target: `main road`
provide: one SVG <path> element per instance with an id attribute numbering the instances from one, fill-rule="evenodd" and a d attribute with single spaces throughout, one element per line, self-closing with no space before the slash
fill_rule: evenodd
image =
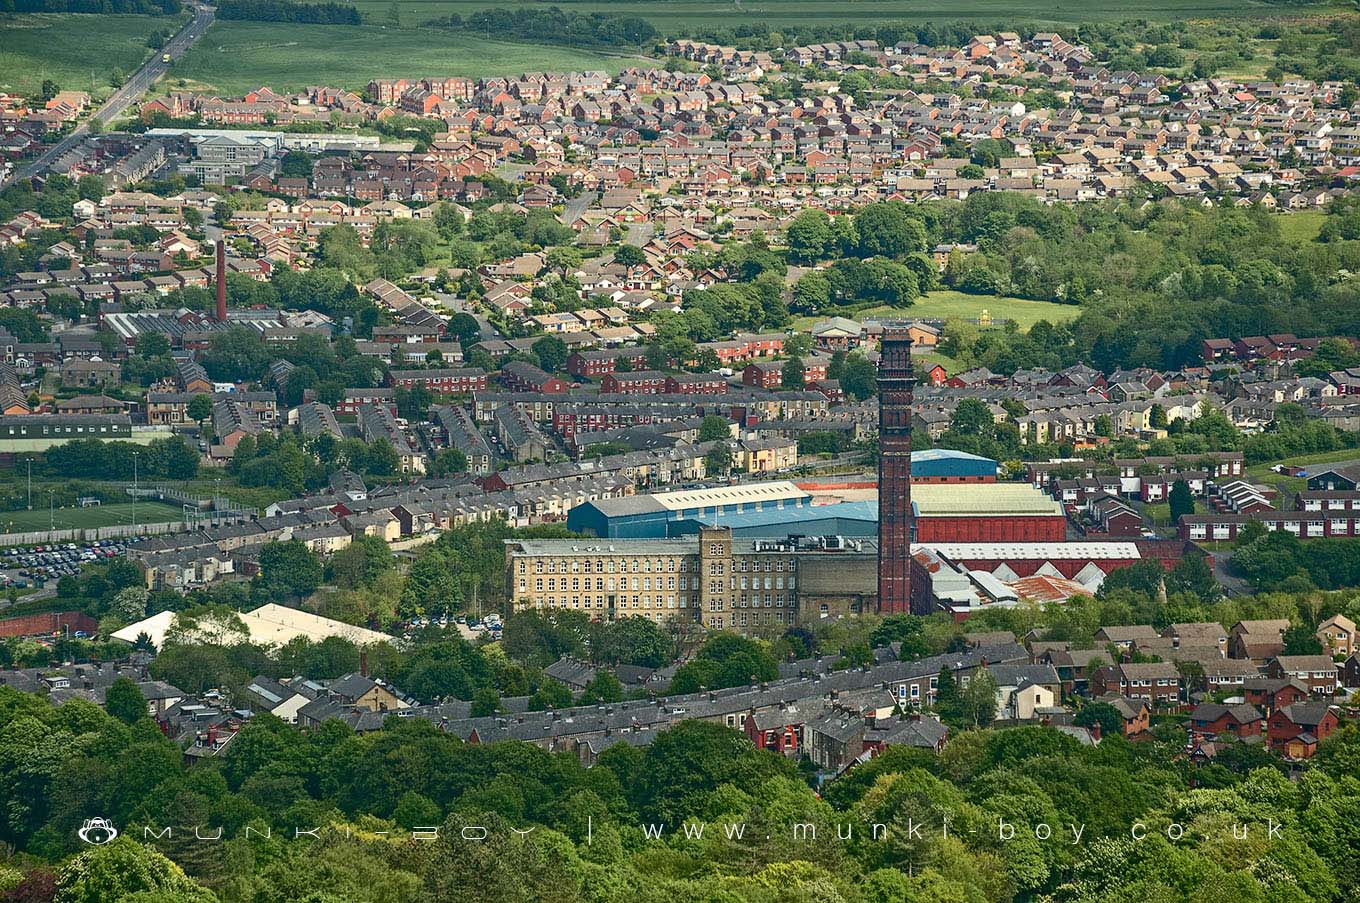
<path id="1" fill-rule="evenodd" d="M 72 132 L 50 147 L 39 156 L 23 165 L 16 167 L 11 178 L 25 178 L 44 173 L 54 161 L 74 147 L 88 135 L 90 122 L 98 121 L 102 125 L 115 119 L 140 99 L 145 92 L 169 69 L 170 64 L 181 56 L 201 38 L 215 17 L 213 7 L 195 3 L 193 18 L 134 73 L 87 119 L 79 124 Z"/>

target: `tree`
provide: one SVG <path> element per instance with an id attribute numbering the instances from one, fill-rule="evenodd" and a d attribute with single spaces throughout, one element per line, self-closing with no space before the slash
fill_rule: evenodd
<path id="1" fill-rule="evenodd" d="M 303 542 L 296 540 L 270 542 L 261 547 L 258 559 L 260 570 L 254 581 L 266 598 L 277 601 L 300 598 L 309 595 L 317 589 L 323 577 L 322 565 L 316 555 Z"/>
<path id="2" fill-rule="evenodd" d="M 550 373 L 561 371 L 569 355 L 569 351 L 564 341 L 556 336 L 545 336 L 535 341 L 531 347 L 532 352 L 538 359 L 540 368 Z"/>
<path id="3" fill-rule="evenodd" d="M 992 436 L 995 430 L 995 422 L 991 411 L 983 401 L 975 398 L 965 398 L 960 401 L 956 407 L 951 419 L 950 432 L 963 436 L 983 438 Z"/>
<path id="4" fill-rule="evenodd" d="M 577 705 L 589 705 L 619 702 L 623 697 L 623 688 L 618 679 L 610 672 L 606 670 L 599 670 L 583 690 L 577 701 Z"/>
<path id="5" fill-rule="evenodd" d="M 477 343 L 480 339 L 481 327 L 475 317 L 466 313 L 457 313 L 450 319 L 448 331 L 449 335 L 453 336 L 465 350 L 469 346 Z"/>
<path id="6" fill-rule="evenodd" d="M 313 167 L 311 158 L 305 153 L 297 150 L 290 150 L 280 159 L 280 175 L 292 178 L 310 179 Z"/>
<path id="7" fill-rule="evenodd" d="M 858 235 L 858 252 L 860 257 L 895 257 L 924 250 L 926 239 L 925 229 L 921 221 L 911 217 L 905 204 L 895 201 L 867 205 L 859 210 L 854 219 L 855 229 Z"/>
<path id="8" fill-rule="evenodd" d="M 641 265 L 646 262 L 646 256 L 640 248 L 632 245 L 623 244 L 616 247 L 613 259 L 615 263 L 629 268 Z"/>
<path id="9" fill-rule="evenodd" d="M 846 356 L 840 382 L 841 388 L 848 396 L 859 402 L 877 394 L 877 371 L 875 365 L 859 353 Z"/>
<path id="10" fill-rule="evenodd" d="M 342 589 L 354 589 L 371 586 L 381 575 L 395 568 L 395 559 L 388 544 L 379 537 L 360 534 L 354 538 L 350 545 L 334 553 L 327 562 L 324 569 L 324 578 Z"/>
<path id="11" fill-rule="evenodd" d="M 431 459 L 428 468 L 429 474 L 434 477 L 445 477 L 467 472 L 468 462 L 465 454 L 457 448 L 449 448 L 441 451 Z"/>
<path id="12" fill-rule="evenodd" d="M 1073 720 L 1077 726 L 1089 728 L 1099 724 L 1102 737 L 1120 735 L 1123 731 L 1124 723 L 1123 716 L 1111 704 L 1098 702 L 1084 704 Z"/>
<path id="13" fill-rule="evenodd" d="M 249 638 L 249 632 L 237 611 L 227 605 L 208 602 L 178 611 L 166 632 L 162 645 L 163 649 L 176 645 L 185 646 L 229 646 L 244 642 Z"/>
<path id="14" fill-rule="evenodd" d="M 962 693 L 962 714 L 964 724 L 973 727 L 987 726 L 996 717 L 998 685 L 991 674 L 984 668 L 977 668 Z"/>
<path id="15" fill-rule="evenodd" d="M 722 416 L 709 414 L 705 416 L 699 426 L 697 438 L 699 442 L 720 441 L 726 441 L 731 437 L 730 422 Z"/>
<path id="16" fill-rule="evenodd" d="M 1183 516 L 1193 514 L 1195 506 L 1193 496 L 1189 487 L 1185 480 L 1179 479 L 1174 482 L 1168 496 L 1171 523 L 1177 524 Z"/>
<path id="17" fill-rule="evenodd" d="M 54 903 L 104 903 L 136 897 L 178 903 L 214 903 L 216 896 L 193 882 L 178 865 L 153 848 L 139 844 L 127 837 L 119 838 L 83 853 L 68 862 L 58 873 L 58 892 Z"/>
<path id="18" fill-rule="evenodd" d="M 751 792 L 773 777 L 790 775 L 793 769 L 784 759 L 756 751 L 742 735 L 729 728 L 708 721 L 685 721 L 659 734 L 643 754 L 643 766 L 637 775 L 618 774 L 620 781 L 631 787 L 636 806 L 644 820 L 662 822 L 674 830 L 683 820 L 702 811 L 716 789 L 726 784 Z"/>
<path id="19" fill-rule="evenodd" d="M 443 819 L 443 813 L 439 806 L 427 797 L 414 791 L 406 791 L 399 798 L 392 817 L 401 826 L 409 830 L 423 826 L 431 826 L 441 824 Z"/>
<path id="20" fill-rule="evenodd" d="M 673 644 L 671 639 L 659 624 L 649 618 L 637 616 L 628 616 L 605 622 L 597 622 L 591 625 L 590 647 L 592 659 L 598 662 L 657 668 L 668 664 L 672 659 Z"/>
<path id="21" fill-rule="evenodd" d="M 391 441 L 383 437 L 369 444 L 363 457 L 363 469 L 366 474 L 379 477 L 391 476 L 396 473 L 400 465 L 400 459 Z"/>
<path id="22" fill-rule="evenodd" d="M 550 678 L 543 681 L 530 699 L 528 706 L 531 711 L 543 711 L 563 708 L 571 706 L 573 701 L 570 689 L 560 682 Z"/>
<path id="23" fill-rule="evenodd" d="M 146 616 L 146 611 L 149 598 L 149 594 L 145 587 L 140 585 L 125 587 L 114 594 L 109 606 L 108 615 L 123 624 L 127 624 L 141 619 Z"/>
<path id="24" fill-rule="evenodd" d="M 500 709 L 500 697 L 494 688 L 484 687 L 476 691 L 473 696 L 470 712 L 471 717 L 487 717 L 495 715 Z"/>
<path id="25" fill-rule="evenodd" d="M 1283 654 L 1288 655 L 1315 655 L 1324 653 L 1323 647 L 1313 628 L 1306 623 L 1297 623 L 1291 625 L 1285 632 L 1283 636 L 1284 645 Z"/>
<path id="26" fill-rule="evenodd" d="M 109 714 L 126 724 L 134 724 L 149 714 L 146 700 L 135 682 L 125 677 L 119 677 L 111 684 L 106 692 L 105 707 Z"/>
<path id="27" fill-rule="evenodd" d="M 731 470 L 734 464 L 732 452 L 726 442 L 719 442 L 705 457 L 706 473 L 710 476 L 726 476 Z"/>
<path id="28" fill-rule="evenodd" d="M 781 369 L 780 382 L 781 388 L 787 390 L 799 390 L 805 388 L 805 366 L 801 358 L 795 356 L 787 358 Z"/>
<path id="29" fill-rule="evenodd" d="M 935 699 L 932 708 L 941 721 L 952 726 L 958 726 L 966 723 L 962 695 L 952 669 L 944 666 L 937 677 Z"/>
<path id="30" fill-rule="evenodd" d="M 148 358 L 163 356 L 169 353 L 170 349 L 169 339 L 163 334 L 158 332 L 145 332 L 138 336 L 135 347 L 136 354 L 141 357 Z"/>
<path id="31" fill-rule="evenodd" d="M 786 241 L 791 262 L 812 263 L 822 259 L 826 254 L 833 237 L 830 218 L 824 211 L 816 209 L 806 209 L 798 214 L 790 223 L 786 231 Z"/>
<path id="32" fill-rule="evenodd" d="M 778 667 L 768 647 L 759 641 L 728 632 L 712 634 L 699 650 L 694 659 L 679 668 L 669 689 L 671 693 L 697 692 L 701 687 L 710 689 L 740 686 L 754 682 L 773 680 L 778 676 Z"/>
<path id="33" fill-rule="evenodd" d="M 1214 602 L 1222 597 L 1222 588 L 1212 569 L 1212 559 L 1207 555 L 1192 554 L 1182 557 L 1165 576 L 1164 583 L 1168 597 L 1181 593 L 1188 593 L 1205 602 Z"/>
<path id="34" fill-rule="evenodd" d="M 203 393 L 193 395 L 187 407 L 187 413 L 190 419 L 201 424 L 212 416 L 214 404 L 211 395 Z"/>
<path id="35" fill-rule="evenodd" d="M 433 396 L 429 389 L 422 384 L 418 383 L 411 388 L 399 387 L 395 390 L 394 399 L 399 415 L 406 419 L 414 421 L 424 420 L 429 407 L 433 400 Z"/>
<path id="36" fill-rule="evenodd" d="M 832 299 L 832 288 L 830 280 L 819 270 L 812 270 L 803 274 L 798 280 L 793 289 L 793 306 L 797 311 L 810 314 L 820 312 L 830 306 Z"/>

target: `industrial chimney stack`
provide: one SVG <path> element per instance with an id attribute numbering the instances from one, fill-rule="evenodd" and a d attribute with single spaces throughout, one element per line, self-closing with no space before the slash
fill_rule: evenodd
<path id="1" fill-rule="evenodd" d="M 216 244 L 216 321 L 223 323 L 227 323 L 226 292 L 226 278 L 225 245 L 224 241 L 219 239 Z"/>
<path id="2" fill-rule="evenodd" d="M 912 340 L 905 328 L 885 328 L 881 337 L 878 370 L 880 454 L 878 488 L 879 493 L 878 610 L 883 613 L 911 613 L 911 544 L 913 521 L 911 502 L 911 449 L 914 381 L 911 356 Z"/>

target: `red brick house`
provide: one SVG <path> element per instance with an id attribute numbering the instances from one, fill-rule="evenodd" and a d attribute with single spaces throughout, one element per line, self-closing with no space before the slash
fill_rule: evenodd
<path id="1" fill-rule="evenodd" d="M 767 389 L 775 389 L 781 385 L 783 364 L 779 362 L 755 362 L 746 366 L 742 373 L 742 381 L 744 385 Z"/>
<path id="2" fill-rule="evenodd" d="M 1263 733 L 1264 718 L 1256 708 L 1248 704 L 1224 705 L 1213 703 L 1202 703 L 1193 710 L 1190 716 L 1191 729 L 1197 734 L 1217 736 L 1231 734 L 1239 738 L 1258 737 Z"/>
<path id="3" fill-rule="evenodd" d="M 1123 722 L 1122 732 L 1125 737 L 1130 737 L 1146 733 L 1150 728 L 1150 708 L 1144 699 L 1129 698 L 1116 695 L 1107 695 L 1099 698 L 1095 701 L 1112 706 L 1120 715 Z"/>
<path id="4" fill-rule="evenodd" d="M 1180 701 L 1180 676 L 1174 664 L 1167 662 L 1154 663 L 1128 663 L 1108 666 L 1098 669 L 1090 679 L 1092 693 L 1097 696 L 1111 694 L 1145 701 L 1154 708 L 1176 706 Z"/>
<path id="5" fill-rule="evenodd" d="M 566 363 L 566 371 L 577 378 L 598 378 L 615 371 L 617 363 L 621 360 L 627 360 L 634 370 L 646 367 L 646 358 L 645 349 L 640 346 L 633 347 L 575 352 L 569 356 Z"/>
<path id="6" fill-rule="evenodd" d="M 558 377 L 549 374 L 538 367 L 523 361 L 513 361 L 503 366 L 500 372 L 501 381 L 514 391 L 529 392 L 537 392 L 547 394 L 559 394 L 567 392 L 570 386 L 567 382 Z"/>
<path id="7" fill-rule="evenodd" d="M 755 747 L 790 756 L 798 756 L 802 747 L 803 723 L 793 711 L 781 710 L 758 712 L 752 709 L 744 720 L 742 731 Z"/>
<path id="8" fill-rule="evenodd" d="M 441 394 L 456 394 L 487 390 L 487 374 L 481 368 L 460 368 L 456 369 L 395 370 L 388 373 L 391 386 L 409 389 L 421 384 L 432 393 Z"/>
<path id="9" fill-rule="evenodd" d="M 639 371 L 612 372 L 605 375 L 601 381 L 601 392 L 609 394 L 622 394 L 655 395 L 665 392 L 668 379 L 666 375 L 658 371 L 643 370 Z"/>
<path id="10" fill-rule="evenodd" d="M 1245 680 L 1241 691 L 1247 703 L 1265 711 L 1269 714 L 1276 710 L 1307 699 L 1309 694 L 1306 686 L 1292 679 L 1261 677 Z"/>
<path id="11" fill-rule="evenodd" d="M 694 374 L 685 373 L 667 376 L 664 392 L 668 394 L 686 394 L 717 395 L 726 394 L 728 387 L 726 379 L 719 374 L 714 373 Z"/>
<path id="12" fill-rule="evenodd" d="M 1319 654 L 1313 655 L 1281 655 L 1271 660 L 1267 665 L 1266 672 L 1268 677 L 1293 679 L 1307 688 L 1311 695 L 1330 695 L 1335 692 L 1339 682 L 1339 674 L 1337 666 L 1330 656 Z"/>
<path id="13" fill-rule="evenodd" d="M 1276 710 L 1267 721 L 1267 739 L 1272 748 L 1289 758 L 1300 759 L 1310 758 L 1316 751 L 1319 743 L 1329 737 L 1339 726 L 1339 716 L 1324 702 L 1299 702 Z"/>

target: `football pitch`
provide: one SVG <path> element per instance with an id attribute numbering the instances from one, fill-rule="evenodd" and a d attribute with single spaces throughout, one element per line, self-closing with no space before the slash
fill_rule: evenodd
<path id="1" fill-rule="evenodd" d="M 50 530 L 85 529 L 134 524 L 134 506 L 130 503 L 107 504 L 82 508 L 72 507 L 51 509 L 37 505 L 31 510 L 0 512 L 0 533 L 19 533 Z M 146 501 L 135 504 L 135 522 L 141 524 L 181 520 L 182 510 L 178 507 L 157 502 Z"/>

